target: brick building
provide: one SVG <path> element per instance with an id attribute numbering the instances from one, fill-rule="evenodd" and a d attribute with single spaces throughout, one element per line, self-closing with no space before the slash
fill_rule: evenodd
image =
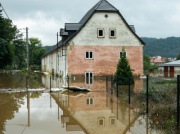
<path id="1" fill-rule="evenodd" d="M 133 25 L 129 25 L 121 14 L 118 9 L 117 9 L 106 0 L 101 0 L 91 8 L 80 21 L 79 23 L 65 23 L 65 28 L 60 30 L 60 35 L 62 39 L 53 49 L 43 56 L 42 61 L 42 71 L 47 72 L 58 75 L 63 78 L 65 78 L 67 74 L 70 78 L 71 82 L 75 82 L 79 80 L 79 79 L 83 79 L 86 85 L 93 85 L 95 78 L 99 76 L 114 75 L 121 52 L 123 46 L 126 52 L 126 56 L 128 60 L 134 75 L 143 75 L 143 47 L 145 43 L 139 38 L 135 32 L 135 29 Z"/>

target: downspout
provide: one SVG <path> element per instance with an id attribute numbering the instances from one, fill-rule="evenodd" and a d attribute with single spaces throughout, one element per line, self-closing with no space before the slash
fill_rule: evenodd
<path id="1" fill-rule="evenodd" d="M 58 75 L 58 31 L 57 34 L 57 45 L 56 58 L 56 79 Z"/>

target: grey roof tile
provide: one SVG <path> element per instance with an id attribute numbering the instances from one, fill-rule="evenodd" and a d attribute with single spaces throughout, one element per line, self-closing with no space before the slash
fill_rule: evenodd
<path id="1" fill-rule="evenodd" d="M 108 2 L 106 0 L 102 0 L 100 1 L 88 11 L 82 19 L 81 19 L 79 23 L 84 24 L 95 11 L 109 11 L 114 12 L 119 11 L 117 9 Z"/>
<path id="2" fill-rule="evenodd" d="M 166 63 L 159 65 L 159 67 L 168 66 L 179 66 L 180 68 L 180 60 L 175 60 L 177 61 L 174 61 Z"/>
<path id="3" fill-rule="evenodd" d="M 82 24 L 78 23 L 66 23 L 65 26 L 65 30 L 78 30 Z"/>

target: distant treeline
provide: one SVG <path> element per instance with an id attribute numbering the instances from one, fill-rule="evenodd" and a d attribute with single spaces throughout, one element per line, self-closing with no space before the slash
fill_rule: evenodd
<path id="1" fill-rule="evenodd" d="M 171 37 L 156 39 L 158 38 L 153 38 L 141 37 L 141 39 L 147 44 L 144 47 L 144 54 L 150 56 L 155 56 L 170 57 L 174 58 L 175 57 L 180 53 L 180 37 Z"/>
<path id="2" fill-rule="evenodd" d="M 175 57 L 180 53 L 180 37 L 173 37 L 161 38 L 159 39 L 155 38 L 141 37 L 141 39 L 147 44 L 144 47 L 144 54 L 150 56 L 155 56 L 170 57 L 174 58 Z M 51 46 L 46 46 L 44 47 L 46 51 L 46 52 L 50 50 L 53 47 Z"/>

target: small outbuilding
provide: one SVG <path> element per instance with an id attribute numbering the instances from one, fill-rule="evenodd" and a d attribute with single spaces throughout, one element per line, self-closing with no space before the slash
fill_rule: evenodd
<path id="1" fill-rule="evenodd" d="M 169 78 L 167 77 L 171 78 L 178 77 L 176 76 L 180 74 L 180 60 L 176 60 L 178 61 L 169 62 L 164 64 L 159 65 L 158 68 L 158 75 L 164 77 Z"/>

